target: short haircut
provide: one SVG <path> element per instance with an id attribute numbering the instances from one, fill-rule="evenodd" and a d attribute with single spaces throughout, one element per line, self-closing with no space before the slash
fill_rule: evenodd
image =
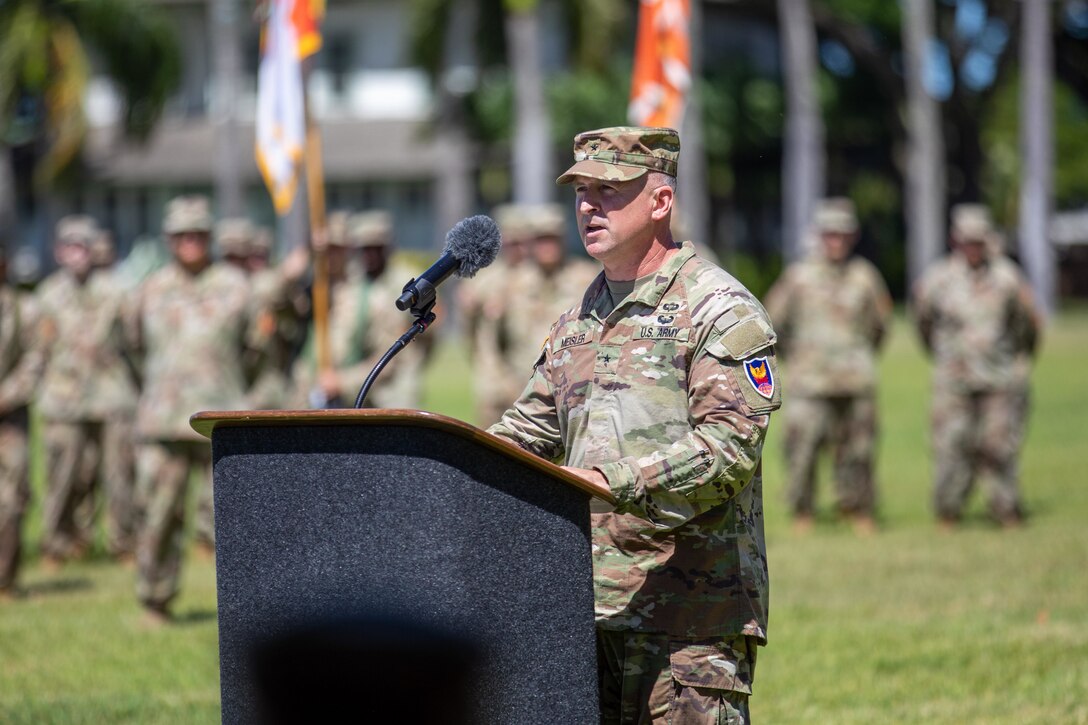
<path id="1" fill-rule="evenodd" d="M 677 189 L 677 181 L 676 177 L 662 172 L 654 171 L 650 171 L 647 175 L 647 184 L 655 188 L 662 186 L 667 186 L 675 193 Z"/>

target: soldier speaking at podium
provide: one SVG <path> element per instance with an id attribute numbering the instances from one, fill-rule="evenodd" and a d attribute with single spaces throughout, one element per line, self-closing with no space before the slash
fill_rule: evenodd
<path id="1" fill-rule="evenodd" d="M 557 182 L 575 185 L 578 231 L 589 255 L 602 263 L 605 270 L 551 327 L 523 394 L 489 431 L 611 490 L 618 502 L 614 510 L 595 502 L 592 521 L 601 723 L 698 723 L 747 722 L 756 648 L 766 641 L 768 580 L 762 509 L 761 454 L 771 412 L 781 405 L 772 326 L 760 303 L 733 277 L 695 254 L 692 242 L 675 243 L 669 231 L 676 190 L 679 138 L 673 129 L 619 127 L 581 133 L 574 140 L 575 163 Z"/>

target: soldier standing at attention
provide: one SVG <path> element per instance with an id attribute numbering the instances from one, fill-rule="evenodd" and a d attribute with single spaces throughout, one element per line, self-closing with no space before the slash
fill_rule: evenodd
<path id="1" fill-rule="evenodd" d="M 243 407 L 245 386 L 241 363 L 244 351 L 248 287 L 243 273 L 234 267 L 212 261 L 209 248 L 212 219 L 206 197 L 177 197 L 167 205 L 163 226 L 173 261 L 147 278 L 137 291 L 127 316 L 130 345 L 142 357 L 143 387 L 137 414 L 137 434 L 142 444 L 137 467 L 139 497 L 144 507 L 137 548 L 137 594 L 151 624 L 163 623 L 170 618 L 170 606 L 178 591 L 186 502 L 190 472 L 199 473 L 201 490 L 211 489 L 211 453 L 209 445 L 190 428 L 188 420 L 193 413 L 209 409 L 229 410 Z"/>
<path id="2" fill-rule="evenodd" d="M 853 203 L 845 197 L 821 201 L 814 217 L 819 246 L 809 258 L 791 265 L 768 293 L 765 303 L 779 337 L 779 348 L 788 367 L 788 401 L 785 407 L 785 455 L 789 477 L 787 493 L 796 529 L 806 531 L 813 526 L 816 466 L 821 449 L 828 444 L 833 452 L 837 508 L 840 514 L 851 519 L 858 534 L 867 535 L 875 531 L 874 453 L 877 429 L 876 389 L 877 355 L 892 313 L 892 301 L 882 276 L 870 262 L 852 253 L 858 237 L 858 225 Z"/>
<path id="3" fill-rule="evenodd" d="M 513 278 L 516 272 L 531 263 L 528 259 L 530 232 L 523 205 L 503 204 L 492 211 L 502 234 L 500 254 L 493 264 L 483 269 L 473 278 L 461 281 L 458 288 L 458 302 L 468 342 L 473 371 L 473 387 L 478 421 L 482 426 L 497 421 L 523 388 L 525 369 L 512 371 L 506 357 L 509 350 L 508 342 L 501 333 L 501 319 L 505 313 Z M 538 346 L 543 333 L 537 339 Z"/>
<path id="4" fill-rule="evenodd" d="M 35 320 L 28 319 L 27 309 L 16 290 L 7 280 L 7 246 L 0 240 L 0 601 L 17 597 L 16 579 L 21 559 L 22 525 L 23 517 L 30 495 L 28 472 L 29 455 L 27 435 L 28 427 L 28 405 L 42 370 L 43 358 L 40 347 L 34 344 Z"/>
<path id="5" fill-rule="evenodd" d="M 362 367 L 365 329 L 368 317 L 366 290 L 357 249 L 348 235 L 349 214 L 340 210 L 328 215 L 326 252 L 329 284 L 328 335 L 331 368 L 318 371 L 315 329 L 312 323 L 302 352 L 291 369 L 294 386 L 294 407 L 317 409 L 347 407 L 351 405 L 367 373 Z"/>
<path id="6" fill-rule="evenodd" d="M 994 254 L 994 232 L 988 210 L 978 204 L 955 206 L 952 215 L 952 254 L 929 269 L 915 287 L 914 302 L 916 321 L 924 346 L 933 359 L 932 433 L 935 469 L 934 505 L 941 528 L 949 529 L 957 525 L 976 476 L 983 478 L 989 489 L 990 515 L 1006 528 L 1022 524 L 1023 508 L 1018 487 L 1018 458 L 1028 411 L 1028 387 L 1031 360 L 1036 350 L 1039 326 L 1031 290 L 1016 265 L 1004 255 Z"/>
<path id="7" fill-rule="evenodd" d="M 39 334 L 47 362 L 35 403 L 44 420 L 47 478 L 41 548 L 47 562 L 54 566 L 69 558 L 81 556 L 92 545 L 94 534 L 95 490 L 101 484 L 106 495 L 106 520 L 110 553 L 121 558 L 132 554 L 132 460 L 129 421 L 135 406 L 136 388 L 116 337 L 122 299 L 118 287 L 112 284 L 108 271 L 93 271 L 92 246 L 102 235 L 93 219 L 85 216 L 63 217 L 56 226 L 55 253 L 60 269 L 44 281 L 38 290 Z"/>
<path id="8" fill-rule="evenodd" d="M 353 215 L 349 220 L 348 234 L 352 245 L 359 248 L 365 281 L 367 318 L 363 340 L 363 359 L 352 378 L 358 382 L 351 394 L 352 401 L 370 371 L 389 348 L 413 323 L 412 314 L 397 310 L 395 303 L 406 282 L 416 276 L 419 272 L 391 260 L 392 237 L 392 217 L 385 211 L 371 211 Z M 375 382 L 368 395 L 366 407 L 414 409 L 419 407 L 422 370 L 433 338 L 429 336 L 418 337 L 392 360 Z"/>
<path id="9" fill-rule="evenodd" d="M 525 377 L 538 357 L 542 340 L 548 332 L 547 326 L 569 307 L 570 301 L 580 296 L 599 273 L 599 265 L 588 261 L 568 259 L 566 254 L 564 216 L 561 205 L 545 204 L 524 207 L 523 217 L 528 238 L 529 261 L 510 273 L 504 311 L 500 321 L 499 336 L 505 343 L 500 363 L 501 376 L 519 382 L 513 395 L 505 404 L 506 408 L 516 399 Z"/>
<path id="10" fill-rule="evenodd" d="M 732 276 L 697 256 L 690 242 L 676 243 L 670 234 L 679 150 L 679 136 L 673 129 L 619 127 L 581 133 L 574 140 L 575 163 L 557 182 L 574 184 L 578 230 L 588 254 L 603 264 L 605 270 L 554 324 L 523 394 L 490 431 L 599 485 L 609 486 L 618 501 L 614 511 L 596 501 L 591 508 L 599 674 L 602 723 L 651 722 L 681 725 L 749 721 L 748 709 L 757 645 L 766 641 L 768 581 L 762 507 L 761 455 L 771 411 L 780 407 L 774 349 L 775 335 L 760 303 Z"/>

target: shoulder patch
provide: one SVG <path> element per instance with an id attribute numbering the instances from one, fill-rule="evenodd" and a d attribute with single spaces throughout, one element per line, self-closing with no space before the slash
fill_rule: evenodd
<path id="1" fill-rule="evenodd" d="M 743 364 L 747 378 L 757 393 L 768 400 L 772 400 L 775 389 L 775 379 L 766 356 L 746 360 Z"/>

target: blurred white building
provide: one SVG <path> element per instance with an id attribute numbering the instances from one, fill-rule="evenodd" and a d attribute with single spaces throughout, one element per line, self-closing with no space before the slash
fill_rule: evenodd
<path id="1" fill-rule="evenodd" d="M 328 210 L 383 208 L 395 214 L 398 243 L 407 248 L 435 248 L 444 232 L 435 216 L 436 180 L 450 151 L 433 135 L 431 83 L 425 72 L 410 65 L 408 16 L 410 4 L 396 0 L 353 0 L 330 3 L 323 28 L 324 42 L 310 80 L 311 106 L 323 132 L 323 156 Z M 93 78 L 86 102 L 91 131 L 85 158 L 97 182 L 57 197 L 36 211 L 22 237 L 47 237 L 51 221 L 61 214 L 76 211 L 92 214 L 113 231 L 123 252 L 137 236 L 158 233 L 164 203 L 176 193 L 214 193 L 214 175 L 223 151 L 219 140 L 225 116 L 234 115 L 233 145 L 226 151 L 237 161 L 242 181 L 242 204 L 247 215 L 264 224 L 275 221 L 270 199 L 258 173 L 253 154 L 259 28 L 248 15 L 251 3 L 235 3 L 242 53 L 234 93 L 225 100 L 234 107 L 223 111 L 224 95 L 217 92 L 213 40 L 219 30 L 211 24 L 215 9 L 224 7 L 221 0 L 159 0 L 175 22 L 183 57 L 181 85 L 149 141 L 141 146 L 124 142 L 117 132 L 118 96 L 106 77 Z M 279 226 L 280 243 L 306 229 L 304 217 Z M 300 194 L 295 208 L 307 201 Z"/>

